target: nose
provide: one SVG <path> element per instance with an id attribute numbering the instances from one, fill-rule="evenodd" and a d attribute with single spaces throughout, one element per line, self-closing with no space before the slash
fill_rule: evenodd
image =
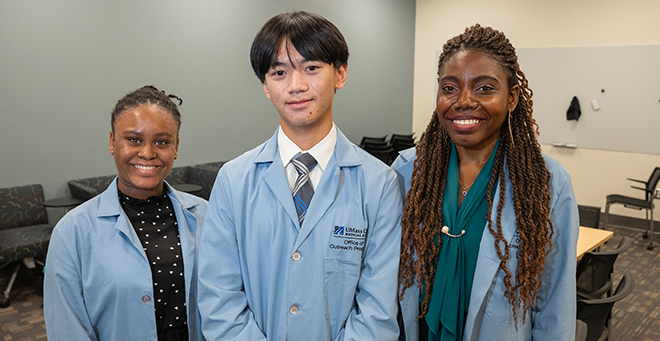
<path id="1" fill-rule="evenodd" d="M 457 100 L 454 105 L 454 110 L 468 110 L 475 109 L 478 105 L 473 92 L 467 89 L 463 89 L 459 92 Z"/>
<path id="2" fill-rule="evenodd" d="M 308 90 L 308 86 L 306 76 L 304 73 L 304 71 L 296 69 L 291 74 L 289 88 L 289 92 L 295 94 L 295 93 L 304 92 Z"/>
<path id="3" fill-rule="evenodd" d="M 139 149 L 138 153 L 138 157 L 139 157 L 145 160 L 150 160 L 156 158 L 155 146 L 152 145 L 152 144 L 146 143 Z"/>

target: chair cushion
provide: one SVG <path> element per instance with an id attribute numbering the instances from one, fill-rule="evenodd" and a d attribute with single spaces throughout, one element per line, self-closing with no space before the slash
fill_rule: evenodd
<path id="1" fill-rule="evenodd" d="M 642 199 L 620 195 L 613 194 L 606 197 L 607 204 L 621 204 L 625 205 L 639 207 L 637 208 L 651 209 L 652 205 L 652 201 L 646 201 Z"/>
<path id="2" fill-rule="evenodd" d="M 24 226 L 38 224 L 48 224 L 48 219 L 46 210 L 43 206 L 43 189 L 41 185 L 36 184 L 34 185 L 20 186 L 0 189 L 0 229 L 9 229 Z"/>
<path id="3" fill-rule="evenodd" d="M 0 262 L 11 262 L 30 257 L 36 257 L 45 254 L 53 227 L 52 225 L 44 224 L 25 226 L 19 228 L 0 230 Z"/>

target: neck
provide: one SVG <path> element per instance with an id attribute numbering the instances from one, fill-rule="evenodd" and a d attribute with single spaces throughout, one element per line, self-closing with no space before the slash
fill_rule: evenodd
<path id="1" fill-rule="evenodd" d="M 474 168 L 478 168 L 479 171 L 483 167 L 490 157 L 497 143 L 497 139 L 483 148 L 477 149 L 469 149 L 456 145 L 456 150 L 459 162 L 459 168 L 463 169 L 463 167 Z"/>
<path id="2" fill-rule="evenodd" d="M 332 128 L 332 120 L 329 124 L 308 128 L 302 128 L 290 127 L 286 125 L 281 125 L 282 132 L 303 151 L 307 151 L 313 147 L 326 137 Z"/>

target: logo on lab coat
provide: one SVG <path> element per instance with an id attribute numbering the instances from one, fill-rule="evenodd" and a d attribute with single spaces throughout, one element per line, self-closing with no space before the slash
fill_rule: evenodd
<path id="1" fill-rule="evenodd" d="M 334 250 L 353 251 L 357 251 L 364 252 L 365 239 L 367 232 L 367 228 L 363 229 L 359 229 L 350 227 L 342 226 L 334 226 L 333 237 L 330 244 L 329 243 L 329 248 Z"/>
<path id="2" fill-rule="evenodd" d="M 520 247 L 520 235 L 518 231 L 516 230 L 510 243 L 509 246 L 510 249 L 519 249 Z"/>

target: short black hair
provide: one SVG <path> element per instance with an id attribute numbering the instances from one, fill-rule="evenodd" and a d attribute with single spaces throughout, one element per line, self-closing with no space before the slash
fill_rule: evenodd
<path id="1" fill-rule="evenodd" d="M 250 53 L 251 64 L 256 75 L 263 84 L 265 80 L 265 75 L 277 60 L 280 47 L 283 41 L 289 41 L 306 60 L 320 61 L 332 65 L 337 69 L 347 64 L 349 54 L 347 44 L 342 34 L 336 26 L 322 16 L 303 11 L 295 11 L 277 15 L 268 20 L 257 34 L 253 42 Z"/>
<path id="2" fill-rule="evenodd" d="M 181 125 L 181 116 L 177 106 L 171 99 L 173 98 L 178 100 L 180 105 L 183 103 L 182 99 L 172 94 L 167 95 L 165 92 L 158 89 L 152 85 L 146 85 L 138 89 L 131 92 L 126 95 L 116 103 L 111 115 L 111 127 L 114 134 L 115 123 L 119 116 L 124 113 L 127 109 L 135 108 L 143 104 L 151 104 L 159 106 L 171 114 L 177 125 L 177 129 L 179 130 Z"/>

